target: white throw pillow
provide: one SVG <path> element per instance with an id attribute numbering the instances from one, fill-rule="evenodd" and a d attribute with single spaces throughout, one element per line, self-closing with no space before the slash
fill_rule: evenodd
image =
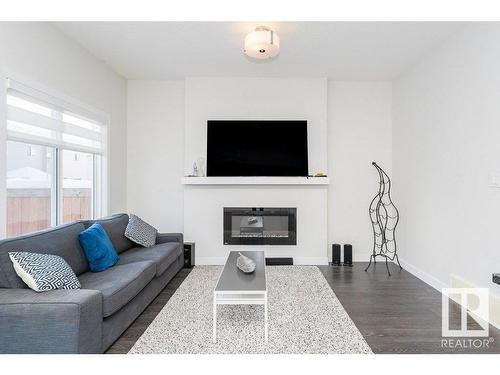
<path id="1" fill-rule="evenodd" d="M 158 230 L 141 219 L 137 215 L 129 214 L 129 222 L 126 228 L 125 233 L 125 237 L 138 244 L 144 247 L 149 247 L 155 245 L 156 241 L 157 234 Z"/>
<path id="2" fill-rule="evenodd" d="M 13 264 L 14 269 L 18 276 L 32 289 L 38 292 L 59 289 L 80 289 L 81 285 L 73 270 L 64 259 L 56 255 L 25 252 L 9 252 L 9 256 Z"/>

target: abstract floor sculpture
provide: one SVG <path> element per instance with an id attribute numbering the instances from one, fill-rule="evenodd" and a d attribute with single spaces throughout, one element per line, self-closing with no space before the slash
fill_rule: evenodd
<path id="1" fill-rule="evenodd" d="M 376 257 L 384 257 L 387 270 L 389 276 L 391 276 L 388 265 L 388 260 L 392 261 L 396 260 L 401 270 L 402 269 L 397 252 L 397 245 L 395 231 L 399 221 L 399 212 L 392 200 L 391 195 L 391 181 L 388 175 L 376 162 L 371 163 L 377 170 L 379 177 L 379 190 L 372 200 L 369 207 L 369 214 L 372 226 L 374 238 L 373 249 L 368 266 L 365 270 L 366 272 L 373 262 L 376 262 Z"/>
<path id="2" fill-rule="evenodd" d="M 267 274 L 269 306 L 269 343 L 265 344 L 263 338 L 264 334 L 262 306 L 221 306 L 218 315 L 218 343 L 212 343 L 212 302 L 213 290 L 223 267 L 217 266 L 196 266 L 146 331 L 139 339 L 129 353 L 264 353 L 371 353 L 371 349 L 342 306 L 318 268 L 313 266 L 287 266 L 267 267 Z"/>

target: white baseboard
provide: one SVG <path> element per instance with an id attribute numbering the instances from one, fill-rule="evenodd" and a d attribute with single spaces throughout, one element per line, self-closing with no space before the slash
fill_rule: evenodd
<path id="1" fill-rule="evenodd" d="M 401 265 L 404 269 L 412 274 L 441 293 L 443 288 L 454 287 L 464 287 L 473 288 L 477 286 L 454 274 L 450 274 L 450 283 L 447 284 L 405 261 L 406 260 L 400 258 Z M 498 329 L 500 329 L 500 299 L 496 296 L 490 293 L 490 312 L 489 323 Z"/>
<path id="2" fill-rule="evenodd" d="M 498 329 L 500 329 L 500 298 L 489 291 L 489 323 Z M 469 281 L 455 274 L 450 274 L 450 286 L 454 288 L 475 288 L 478 286 Z M 471 312 L 470 314 L 475 318 L 475 314 Z M 483 316 L 481 317 L 484 321 L 487 318 Z M 462 301 L 457 301 L 455 302 L 459 303 Z M 466 308 L 469 306 L 465 306 Z"/>
<path id="3" fill-rule="evenodd" d="M 360 254 L 356 252 L 354 252 L 353 257 L 353 262 L 369 262 L 371 254 L 373 254 L 370 252 L 366 253 L 362 253 Z"/>
<path id="4" fill-rule="evenodd" d="M 328 265 L 328 257 L 293 257 L 294 265 Z M 195 261 L 195 265 L 225 265 L 226 257 L 196 257 Z"/>
<path id="5" fill-rule="evenodd" d="M 426 272 L 412 265 L 401 258 L 399 258 L 401 265 L 404 269 L 412 274 L 441 293 L 442 288 L 447 288 L 449 286 Z"/>
<path id="6" fill-rule="evenodd" d="M 226 257 L 196 257 L 195 260 L 195 265 L 224 265 L 225 261 L 226 261 Z"/>
<path id="7" fill-rule="evenodd" d="M 294 265 L 328 265 L 328 257 L 293 257 Z"/>
<path id="8" fill-rule="evenodd" d="M 324 257 L 293 257 L 294 263 L 296 265 L 328 265 L 330 259 L 326 256 Z M 197 265 L 224 265 L 226 258 L 224 257 L 196 257 L 195 261 Z M 370 252 L 365 254 L 356 254 L 353 258 L 353 262 L 368 262 L 370 258 Z"/>

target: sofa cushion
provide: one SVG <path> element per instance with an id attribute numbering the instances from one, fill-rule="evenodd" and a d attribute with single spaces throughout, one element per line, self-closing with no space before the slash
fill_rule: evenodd
<path id="1" fill-rule="evenodd" d="M 96 220 L 88 220 L 83 222 L 86 228 L 97 222 L 101 224 L 108 235 L 114 247 L 118 253 L 122 252 L 136 246 L 137 245 L 124 236 L 125 232 L 130 217 L 126 214 L 117 214 L 112 216 Z"/>
<path id="2" fill-rule="evenodd" d="M 78 239 L 78 234 L 85 229 L 84 224 L 80 222 L 76 222 L 22 236 L 0 241 L 0 288 L 27 288 L 26 285 L 16 273 L 10 260 L 8 253 L 22 251 L 56 255 L 62 257 L 70 266 L 77 276 L 89 270 L 88 264 Z"/>
<path id="3" fill-rule="evenodd" d="M 119 258 L 114 247 L 107 234 L 100 223 L 94 223 L 94 224 L 79 234 L 79 240 L 89 264 L 90 270 L 93 272 L 101 272 L 111 267 L 116 264 Z"/>
<path id="4" fill-rule="evenodd" d="M 103 317 L 108 317 L 124 306 L 138 294 L 155 276 L 156 268 L 154 263 L 149 261 L 143 261 L 119 265 L 117 265 L 102 272 L 96 273 L 89 272 L 82 274 L 79 278 L 82 288 L 87 289 L 100 291 L 103 296 Z"/>
<path id="5" fill-rule="evenodd" d="M 74 272 L 63 258 L 56 255 L 46 254 L 41 254 L 29 252 L 9 252 L 10 259 L 17 274 L 29 287 L 37 292 L 60 289 L 80 289 L 80 283 Z"/>
<path id="6" fill-rule="evenodd" d="M 139 245 L 146 247 L 150 247 L 155 245 L 158 230 L 137 216 L 130 213 L 129 218 L 129 222 L 126 228 L 125 235 L 127 238 Z"/>
<path id="7" fill-rule="evenodd" d="M 118 265 L 141 261 L 153 261 L 156 267 L 156 276 L 160 276 L 171 264 L 175 262 L 178 256 L 182 254 L 182 249 L 180 244 L 176 242 L 172 242 L 168 243 L 158 244 L 157 245 L 147 248 L 140 247 L 131 249 L 121 254 Z"/>

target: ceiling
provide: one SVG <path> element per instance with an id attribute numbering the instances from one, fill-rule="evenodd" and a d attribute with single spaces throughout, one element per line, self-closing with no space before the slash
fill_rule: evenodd
<path id="1" fill-rule="evenodd" d="M 54 25 L 120 74 L 129 79 L 170 79 L 191 76 L 231 76 L 286 77 L 292 76 L 325 77 L 334 80 L 391 80 L 409 68 L 421 57 L 463 27 L 464 23 L 434 22 L 267 22 L 258 23 L 236 22 L 59 22 Z M 281 53 L 274 61 L 258 62 L 250 61 L 243 53 L 244 36 L 260 24 L 269 26 L 279 34 L 281 41 Z"/>

